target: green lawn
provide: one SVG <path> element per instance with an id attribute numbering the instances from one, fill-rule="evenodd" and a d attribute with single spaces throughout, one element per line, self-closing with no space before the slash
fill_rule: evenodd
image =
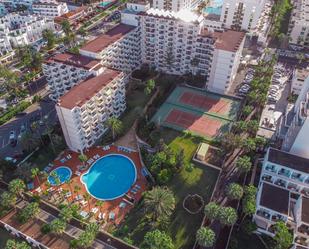
<path id="1" fill-rule="evenodd" d="M 202 165 L 194 164 L 194 169 L 189 173 L 184 167 L 180 173 L 176 174 L 168 185 L 169 188 L 174 192 L 176 200 L 176 209 L 167 230 L 172 237 L 174 242 L 175 248 L 192 248 L 195 240 L 195 234 L 201 223 L 202 222 L 203 214 L 192 215 L 186 212 L 182 207 L 182 202 L 186 195 L 191 194 L 197 194 L 202 195 L 206 203 L 208 202 L 212 193 L 219 172 L 214 169 L 206 167 Z M 190 162 L 193 155 L 197 148 L 199 141 L 192 137 L 185 136 L 180 133 L 170 129 L 162 129 L 161 136 L 169 146 L 175 151 L 182 149 L 184 149 L 186 162 Z M 126 231 L 120 236 L 123 237 L 129 236 L 135 243 L 138 246 L 143 239 L 144 235 L 149 229 L 149 227 L 143 223 L 144 215 L 141 206 L 137 206 L 128 216 L 124 226 Z"/>

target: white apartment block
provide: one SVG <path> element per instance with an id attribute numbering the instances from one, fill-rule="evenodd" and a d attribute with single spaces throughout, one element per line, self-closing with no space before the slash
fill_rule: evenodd
<path id="1" fill-rule="evenodd" d="M 32 6 L 32 10 L 34 14 L 36 14 L 49 17 L 55 17 L 60 16 L 69 12 L 67 4 L 62 2 L 58 2 L 54 0 L 47 0 L 43 1 L 34 2 Z"/>
<path id="2" fill-rule="evenodd" d="M 273 148 L 269 148 L 265 157 L 262 168 L 257 197 L 257 205 L 254 219 L 258 227 L 258 232 L 266 234 L 270 236 L 274 236 L 274 232 L 273 225 L 280 220 L 284 221 L 294 233 L 294 242 L 293 249 L 309 249 L 309 163 L 309 159 L 304 158 L 285 152 Z"/>
<path id="3" fill-rule="evenodd" d="M 245 34 L 241 32 L 229 30 L 215 31 L 209 28 L 204 27 L 203 23 L 203 18 L 198 17 L 186 10 L 181 11 L 177 13 L 173 12 L 155 9 L 150 9 L 145 12 L 138 13 L 140 17 L 141 39 L 141 49 L 142 63 L 148 64 L 158 70 L 167 73 L 179 75 L 187 74 L 191 73 L 195 75 L 198 74 L 205 77 L 205 85 L 209 90 L 221 93 L 225 93 L 229 90 L 231 83 L 235 77 L 238 68 L 243 47 Z"/>
<path id="4" fill-rule="evenodd" d="M 42 32 L 46 29 L 54 30 L 55 28 L 53 20 L 47 18 L 42 16 L 32 15 L 26 12 L 24 13 L 11 13 L 6 15 L 0 19 L 0 38 L 4 38 L 8 40 L 12 47 L 16 47 L 21 46 L 32 44 L 42 39 Z"/>
<path id="5" fill-rule="evenodd" d="M 134 26 L 121 23 L 104 34 L 89 42 L 84 45 L 80 50 L 80 54 L 89 57 L 96 59 L 101 60 L 104 66 L 109 67 L 126 72 L 130 72 L 140 66 L 140 37 L 138 28 Z"/>
<path id="6" fill-rule="evenodd" d="M 74 151 L 82 151 L 87 148 L 93 146 L 98 139 L 107 131 L 107 127 L 104 123 L 111 117 L 119 117 L 126 107 L 125 96 L 125 88 L 127 77 L 125 74 L 119 71 L 111 69 L 105 69 L 104 72 L 97 76 L 91 78 L 75 86 L 67 93 L 60 98 L 56 107 L 57 114 L 60 121 L 66 142 L 69 148 Z"/>
<path id="7" fill-rule="evenodd" d="M 198 5 L 203 1 L 201 0 L 153 0 L 152 3 L 152 7 L 156 9 L 167 10 L 177 12 L 181 10 L 186 9 L 192 10 L 198 7 Z"/>
<path id="8" fill-rule="evenodd" d="M 35 1 L 33 0 L 0 0 L 1 3 L 2 1 L 2 3 L 10 6 L 14 8 L 18 7 L 19 6 L 24 6 L 28 8 L 30 8 L 31 7 L 33 2 Z"/>
<path id="9" fill-rule="evenodd" d="M 292 114 L 292 118 L 289 124 L 287 124 L 288 128 L 287 132 L 284 137 L 282 147 L 285 151 L 289 151 L 292 153 L 305 158 L 309 158 L 309 141 L 308 137 L 309 131 L 309 75 L 304 82 L 302 89 L 298 97 L 294 106 Z"/>
<path id="10" fill-rule="evenodd" d="M 293 73 L 293 76 L 291 84 L 291 92 L 294 94 L 298 95 L 300 94 L 302 89 L 304 86 L 305 81 L 309 76 L 309 67 L 307 68 L 296 68 Z"/>
<path id="11" fill-rule="evenodd" d="M 294 0 L 293 2 L 294 8 L 293 8 L 290 20 L 288 33 L 290 39 L 290 43 L 303 46 L 306 48 L 309 48 L 309 0 Z"/>
<path id="12" fill-rule="evenodd" d="M 223 0 L 223 3 L 221 13 L 220 20 L 223 24 L 223 28 L 230 28 L 235 30 L 239 30 L 250 31 L 256 28 L 258 24 L 265 5 L 265 0 Z"/>
<path id="13" fill-rule="evenodd" d="M 8 37 L 4 36 L 0 36 L 0 57 L 1 57 L 12 51 L 12 47 L 9 40 L 8 41 Z"/>
<path id="14" fill-rule="evenodd" d="M 96 76 L 100 74 L 104 71 L 104 68 L 99 60 L 94 59 L 80 55 L 77 55 L 69 53 L 64 53 L 62 54 L 58 54 L 52 57 L 45 61 L 42 67 L 44 75 L 46 76 L 51 94 L 50 97 L 54 101 L 67 92 L 74 86 L 78 84 L 91 76 Z"/>

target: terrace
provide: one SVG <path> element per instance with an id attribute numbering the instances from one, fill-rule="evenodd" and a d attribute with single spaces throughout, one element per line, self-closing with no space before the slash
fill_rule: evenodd
<path id="1" fill-rule="evenodd" d="M 106 228 L 111 225 L 119 225 L 127 214 L 139 200 L 142 196 L 142 192 L 147 188 L 147 183 L 146 179 L 142 173 L 142 166 L 138 152 L 134 151 L 118 146 L 106 146 L 104 147 L 98 146 L 85 151 L 84 153 L 87 157 L 87 161 L 83 163 L 79 160 L 79 154 L 71 151 L 66 151 L 51 164 L 43 170 L 48 174 L 59 167 L 64 168 L 68 168 L 71 170 L 72 174 L 70 179 L 66 179 L 63 184 L 52 184 L 48 180 L 39 184 L 37 180 L 35 182 L 35 188 L 32 193 L 40 195 L 48 201 L 55 205 L 59 205 L 62 203 L 77 204 L 80 208 L 80 214 L 81 218 L 99 221 L 103 224 L 102 228 Z M 87 190 L 86 185 L 81 182 L 82 175 L 93 166 L 98 159 L 111 154 L 123 155 L 132 160 L 136 168 L 136 180 L 126 193 L 117 198 L 110 200 L 102 200 L 100 204 L 96 198 Z M 58 178 L 61 179 L 61 174 Z"/>

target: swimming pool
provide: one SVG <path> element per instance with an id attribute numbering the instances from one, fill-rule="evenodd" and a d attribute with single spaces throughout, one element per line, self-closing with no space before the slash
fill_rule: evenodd
<path id="1" fill-rule="evenodd" d="M 106 2 L 102 2 L 98 4 L 99 7 L 103 7 L 103 8 L 107 6 L 113 2 L 111 1 L 104 1 Z"/>
<path id="2" fill-rule="evenodd" d="M 101 158 L 94 163 L 89 169 L 86 173 L 81 176 L 81 181 L 85 186 L 90 195 L 97 199 L 102 200 L 112 200 L 120 197 L 127 193 L 133 184 L 135 183 L 137 174 L 135 165 L 131 159 L 123 155 L 119 154 L 111 154 Z"/>
<path id="3" fill-rule="evenodd" d="M 60 166 L 62 167 L 59 167 L 50 172 L 49 176 L 48 177 L 48 182 L 53 186 L 55 186 L 60 185 L 64 183 L 70 179 L 72 175 L 72 173 L 71 169 L 65 166 Z M 59 179 L 60 183 L 61 184 L 57 184 L 56 178 L 52 176 L 54 171 L 55 172 Z"/>

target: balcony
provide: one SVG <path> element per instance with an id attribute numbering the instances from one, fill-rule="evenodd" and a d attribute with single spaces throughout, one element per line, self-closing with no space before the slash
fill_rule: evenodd
<path id="1" fill-rule="evenodd" d="M 272 176 L 268 175 L 263 175 L 262 178 L 262 180 L 268 182 L 273 183 L 273 181 Z"/>
<path id="2" fill-rule="evenodd" d="M 296 243 L 307 247 L 308 245 L 309 247 L 309 243 L 308 239 L 302 236 L 297 236 L 295 239 L 295 241 Z"/>
<path id="3" fill-rule="evenodd" d="M 309 188 L 303 188 L 301 192 L 302 194 L 308 197 L 309 197 Z"/>
<path id="4" fill-rule="evenodd" d="M 296 180 L 300 182 L 303 182 L 304 181 L 304 177 L 302 177 L 302 175 L 298 173 L 294 173 L 291 175 L 291 179 Z"/>
<path id="5" fill-rule="evenodd" d="M 291 173 L 289 170 L 284 169 L 280 169 L 278 172 L 278 175 L 281 175 L 286 177 L 290 177 Z"/>
<path id="6" fill-rule="evenodd" d="M 274 183 L 276 185 L 286 188 L 287 184 L 287 182 L 281 179 L 277 179 Z"/>
<path id="7" fill-rule="evenodd" d="M 264 219 L 270 220 L 271 215 L 267 212 L 263 210 L 258 210 L 256 214 L 261 217 L 266 218 Z"/>
<path id="8" fill-rule="evenodd" d="M 289 183 L 287 187 L 287 189 L 288 189 L 295 192 L 299 192 L 299 189 L 297 185 L 292 183 Z"/>

